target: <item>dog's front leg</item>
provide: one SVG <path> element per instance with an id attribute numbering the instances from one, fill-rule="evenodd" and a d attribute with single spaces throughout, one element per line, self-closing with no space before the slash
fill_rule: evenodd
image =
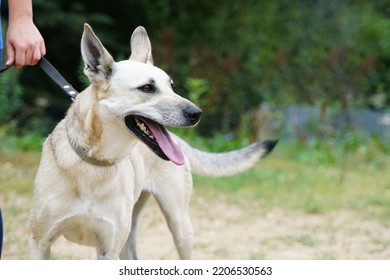
<path id="1" fill-rule="evenodd" d="M 97 255 L 97 259 L 100 260 L 118 260 L 119 258 L 119 250 L 110 249 L 106 246 L 103 244 L 98 244 L 96 248 Z"/>
<path id="2" fill-rule="evenodd" d="M 115 258 L 113 253 L 110 253 L 100 252 L 98 250 L 97 255 L 97 259 L 100 260 L 118 260 L 119 258 L 117 257 Z"/>
<path id="3" fill-rule="evenodd" d="M 103 226 L 101 227 L 97 227 L 94 232 L 95 246 L 98 260 L 119 260 L 119 255 L 122 248 L 129 233 L 130 227 L 127 232 L 119 228 L 115 229 L 112 227 L 107 227 Z M 123 223 L 117 222 L 115 223 L 119 225 Z"/>
<path id="4" fill-rule="evenodd" d="M 174 239 L 175 245 L 181 260 L 191 259 L 192 250 L 193 242 L 193 232 L 188 210 L 188 200 L 186 200 L 184 195 L 173 196 L 168 196 L 165 192 L 160 193 L 153 193 L 163 213 Z"/>
<path id="5" fill-rule="evenodd" d="M 37 241 L 37 240 L 32 237 L 30 237 L 29 244 L 29 259 L 32 260 L 46 260 L 50 259 L 51 251 L 51 250 L 50 246 L 43 246 L 42 242 Z"/>
<path id="6" fill-rule="evenodd" d="M 137 252 L 137 231 L 139 220 L 142 214 L 144 207 L 150 196 L 150 193 L 145 191 L 141 193 L 141 194 L 134 207 L 132 215 L 132 221 L 131 230 L 128 238 L 120 253 L 120 259 L 127 260 L 134 260 L 138 259 Z"/>

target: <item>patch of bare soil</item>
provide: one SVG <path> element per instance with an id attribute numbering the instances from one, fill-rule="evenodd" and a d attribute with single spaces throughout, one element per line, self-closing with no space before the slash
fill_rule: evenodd
<path id="1" fill-rule="evenodd" d="M 344 210 L 339 212 L 320 214 L 305 214 L 278 209 L 266 213 L 256 204 L 249 205 L 242 203 L 230 204 L 224 197 L 210 199 L 197 194 L 192 197 L 191 214 L 194 231 L 194 240 L 193 259 L 390 259 L 390 228 L 379 221 L 367 219 L 362 213 Z M 3 259 L 27 259 L 29 230 L 28 223 L 28 216 L 32 198 L 24 196 L 9 197 L 6 201 L 0 198 L 5 221 L 5 235 Z M 151 200 L 144 214 L 139 231 L 138 256 L 143 259 L 174 259 L 178 258 L 172 239 L 163 217 L 156 203 Z M 61 238 L 52 246 L 52 257 L 56 259 L 95 259 L 94 249 L 77 245 Z"/>

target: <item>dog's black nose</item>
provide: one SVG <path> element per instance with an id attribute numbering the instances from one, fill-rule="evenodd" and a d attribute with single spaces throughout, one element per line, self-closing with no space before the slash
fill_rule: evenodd
<path id="1" fill-rule="evenodd" d="M 191 125 L 195 125 L 199 120 L 202 114 L 202 110 L 200 108 L 196 107 L 190 107 L 185 110 L 185 115 L 186 117 L 189 121 Z"/>

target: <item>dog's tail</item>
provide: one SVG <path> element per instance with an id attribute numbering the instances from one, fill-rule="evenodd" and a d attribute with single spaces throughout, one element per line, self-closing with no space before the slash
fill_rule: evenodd
<path id="1" fill-rule="evenodd" d="M 231 176 L 245 171 L 253 167 L 263 158 L 271 152 L 276 145 L 278 141 L 270 140 L 256 142 L 250 145 L 240 149 L 221 153 L 215 153 L 205 152 L 192 147 L 183 140 L 176 136 L 175 139 L 181 147 L 188 159 L 191 167 L 191 171 L 199 175 L 211 177 L 218 177 Z"/>

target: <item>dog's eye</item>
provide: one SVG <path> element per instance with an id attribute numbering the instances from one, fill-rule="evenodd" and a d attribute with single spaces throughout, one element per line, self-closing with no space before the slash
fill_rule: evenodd
<path id="1" fill-rule="evenodd" d="M 171 79 L 170 78 L 170 83 L 171 87 L 174 87 L 175 85 L 173 80 Z"/>
<path id="2" fill-rule="evenodd" d="M 155 86 L 151 84 L 146 84 L 148 85 L 144 85 L 138 88 L 140 90 L 146 93 L 154 93 L 156 92 L 156 88 Z"/>

